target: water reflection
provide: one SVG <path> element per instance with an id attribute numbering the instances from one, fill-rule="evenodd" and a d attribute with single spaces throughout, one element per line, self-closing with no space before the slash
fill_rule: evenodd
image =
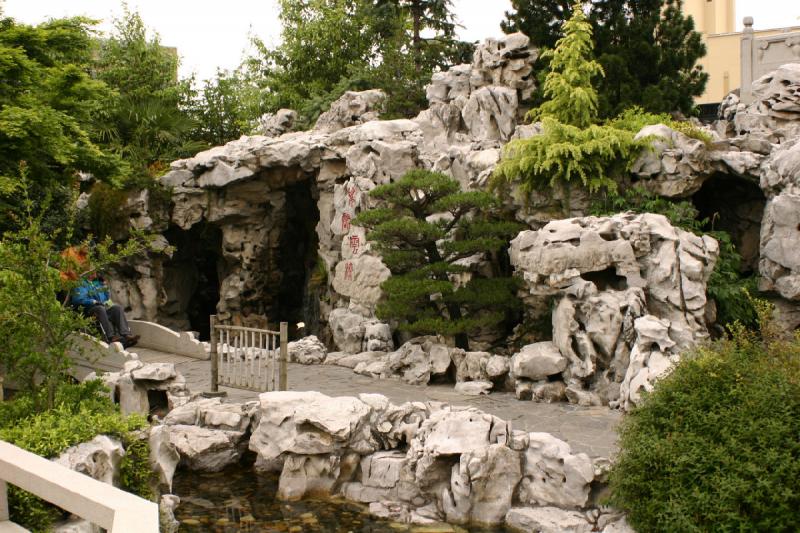
<path id="1" fill-rule="evenodd" d="M 371 518 L 365 511 L 365 507 L 345 502 L 305 500 L 298 502 L 280 502 L 275 499 L 279 479 L 274 475 L 258 475 L 248 468 L 237 467 L 215 474 L 207 474 L 181 471 L 175 475 L 173 490 L 182 500 L 174 515 L 181 523 L 180 531 L 188 533 L 203 532 L 227 533 L 244 532 L 273 533 L 396 533 L 404 531 L 411 533 L 504 533 L 504 529 L 463 528 L 444 524 L 433 526 L 412 526 Z"/>

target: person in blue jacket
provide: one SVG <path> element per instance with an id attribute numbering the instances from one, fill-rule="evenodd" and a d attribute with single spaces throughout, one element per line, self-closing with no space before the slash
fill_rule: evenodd
<path id="1" fill-rule="evenodd" d="M 123 310 L 121 306 L 115 303 L 110 299 L 108 289 L 104 282 L 94 274 L 82 278 L 81 282 L 73 289 L 70 295 L 70 304 L 80 309 L 88 316 L 92 316 L 96 318 L 106 341 L 110 343 L 122 342 L 126 348 L 135 345 L 140 337 L 132 334 Z"/>

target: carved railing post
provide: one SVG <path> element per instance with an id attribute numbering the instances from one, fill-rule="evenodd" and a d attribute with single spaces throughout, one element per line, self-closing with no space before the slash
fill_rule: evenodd
<path id="1" fill-rule="evenodd" d="M 216 315 L 210 315 L 209 322 L 210 320 L 210 347 L 211 377 L 211 382 L 210 387 L 212 393 L 218 393 L 218 355 L 216 321 Z"/>
<path id="2" fill-rule="evenodd" d="M 288 322 L 280 322 L 280 367 L 279 386 L 279 390 L 283 391 L 287 390 L 288 382 Z"/>
<path id="3" fill-rule="evenodd" d="M 754 46 L 755 42 L 754 38 L 753 21 L 753 17 L 745 17 L 743 21 L 745 27 L 742 33 L 741 44 L 741 70 L 740 103 L 748 104 L 752 102 L 752 85 L 754 73 Z"/>

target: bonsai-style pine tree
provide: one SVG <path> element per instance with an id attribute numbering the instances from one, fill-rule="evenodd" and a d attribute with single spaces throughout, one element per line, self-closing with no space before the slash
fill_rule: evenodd
<path id="1" fill-rule="evenodd" d="M 494 215 L 500 203 L 492 194 L 477 191 L 461 192 L 458 182 L 444 174 L 414 169 L 396 182 L 377 187 L 369 194 L 372 198 L 382 201 L 384 206 L 364 212 L 353 222 L 368 229 L 370 239 L 393 275 L 382 285 L 386 299 L 376 309 L 380 319 L 398 321 L 400 328 L 415 334 L 440 334 L 454 337 L 457 347 L 469 349 L 469 332 L 501 324 L 519 308 L 514 280 L 499 264 L 498 257 L 510 239 L 520 228 L 516 223 L 501 220 Z M 473 277 L 463 284 L 458 276 L 470 270 L 458 262 L 477 254 L 493 259 L 494 278 Z"/>
<path id="2" fill-rule="evenodd" d="M 543 57 L 550 59 L 550 69 L 544 83 L 543 91 L 547 101 L 532 113 L 535 118 L 551 117 L 563 123 L 585 129 L 597 119 L 597 93 L 592 84 L 592 78 L 603 75 L 603 70 L 599 63 L 593 59 L 592 28 L 583 11 L 580 2 L 573 5 L 573 14 L 563 25 L 564 36 L 558 40 L 555 49 L 546 51 Z"/>

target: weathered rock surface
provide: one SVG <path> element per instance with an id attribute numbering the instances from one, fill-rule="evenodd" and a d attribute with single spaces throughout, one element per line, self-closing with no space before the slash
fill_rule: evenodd
<path id="1" fill-rule="evenodd" d="M 238 462 L 241 457 L 241 443 L 244 432 L 217 430 L 190 425 L 174 425 L 169 428 L 170 440 L 180 454 L 181 464 L 192 470 L 207 472 L 218 472 Z"/>
<path id="2" fill-rule="evenodd" d="M 514 530 L 525 532 L 548 533 L 588 533 L 594 530 L 592 526 L 581 513 L 565 510 L 556 507 L 512 508 L 506 516 L 506 524 Z"/>
<path id="3" fill-rule="evenodd" d="M 674 227 L 663 216 L 622 214 L 609 217 L 590 217 L 552 221 L 537 231 L 525 231 L 512 241 L 511 261 L 526 287 L 524 298 L 538 301 L 549 296 L 558 302 L 553 313 L 553 344 L 568 363 L 561 376 L 569 385 L 566 394 L 571 401 L 587 405 L 604 403 L 626 407 L 638 401 L 637 389 L 649 386 L 663 371 L 660 355 L 654 355 L 650 371 L 650 357 L 640 351 L 653 351 L 652 345 L 640 343 L 636 363 L 632 359 L 637 337 L 655 335 L 652 331 L 644 332 L 645 321 L 636 329 L 635 320 L 649 314 L 666 324 L 658 340 L 665 357 L 674 359 L 683 351 L 708 336 L 706 321 L 706 284 L 714 267 L 719 249 L 717 242 L 708 236 L 700 237 Z M 550 348 L 551 358 L 516 356 L 517 370 L 524 373 L 522 361 L 555 361 L 546 371 L 558 369 L 561 361 Z M 639 375 L 635 388 L 621 387 L 622 381 L 633 382 L 633 378 L 625 378 L 630 372 Z M 524 385 L 517 395 L 527 396 Z M 537 379 L 545 377 L 528 370 Z"/>
<path id="4" fill-rule="evenodd" d="M 511 358 L 511 374 L 515 377 L 519 377 L 534 380 L 540 380 L 545 379 L 549 376 L 559 374 L 565 370 L 568 364 L 567 360 L 553 343 L 549 341 L 545 341 L 525 346 L 522 350 Z"/>
<path id="5" fill-rule="evenodd" d="M 311 335 L 300 340 L 288 343 L 288 351 L 290 361 L 297 362 L 303 364 L 318 364 L 323 362 L 327 356 L 327 350 L 324 344 L 315 336 Z"/>
<path id="6" fill-rule="evenodd" d="M 66 449 L 54 462 L 100 481 L 112 485 L 118 484 L 120 462 L 125 454 L 122 444 L 116 440 L 104 435 L 100 435 L 88 441 Z"/>

